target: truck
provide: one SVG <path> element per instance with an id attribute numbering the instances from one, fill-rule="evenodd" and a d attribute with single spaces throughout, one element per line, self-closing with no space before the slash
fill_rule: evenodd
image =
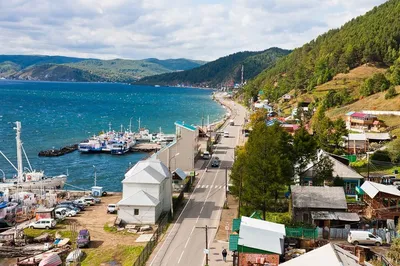
<path id="1" fill-rule="evenodd" d="M 232 118 L 229 123 L 230 126 L 234 126 L 234 120 Z"/>

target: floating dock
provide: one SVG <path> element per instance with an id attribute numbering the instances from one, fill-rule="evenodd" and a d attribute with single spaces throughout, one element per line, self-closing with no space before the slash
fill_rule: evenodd
<path id="1" fill-rule="evenodd" d="M 41 150 L 38 154 L 39 157 L 55 157 L 60 156 L 73 152 L 78 149 L 78 144 L 74 144 L 58 149 L 54 149 L 42 151 Z"/>

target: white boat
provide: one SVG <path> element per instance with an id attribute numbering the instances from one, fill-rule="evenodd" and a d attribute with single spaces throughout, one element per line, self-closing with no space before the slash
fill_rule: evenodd
<path id="1" fill-rule="evenodd" d="M 15 178 L 1 180 L 0 184 L 0 188 L 4 191 L 7 189 L 14 190 L 20 189 L 25 190 L 41 190 L 58 189 L 62 189 L 66 181 L 67 177 L 66 175 L 62 175 L 51 177 L 46 176 L 43 171 L 39 171 L 32 169 L 29 159 L 27 157 L 20 138 L 21 130 L 21 122 L 15 122 L 16 126 L 14 129 L 16 130 L 17 164 L 17 168 L 0 150 L 0 153 L 10 164 L 17 172 Z M 27 161 L 29 168 L 23 168 L 22 156 L 22 152 L 23 152 Z"/>

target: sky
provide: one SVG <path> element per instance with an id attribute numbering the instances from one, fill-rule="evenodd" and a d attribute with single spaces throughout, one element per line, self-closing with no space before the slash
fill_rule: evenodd
<path id="1" fill-rule="evenodd" d="M 271 47 L 278 47 L 288 49 L 299 47 L 332 28 L 337 28 L 353 18 L 363 14 L 386 0 L 0 0 L 0 54 L 29 54 L 60 55 L 90 58 L 111 59 L 115 58 L 138 59 L 153 57 L 161 59 L 174 58 L 186 58 L 210 61 L 235 52 L 264 50 Z"/>

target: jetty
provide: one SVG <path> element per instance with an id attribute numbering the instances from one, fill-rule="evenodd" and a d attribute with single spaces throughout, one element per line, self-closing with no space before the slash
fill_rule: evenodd
<path id="1" fill-rule="evenodd" d="M 59 149 L 53 149 L 41 151 L 38 154 L 39 157 L 55 157 L 60 156 L 73 152 L 78 149 L 78 144 L 74 144 L 72 145 L 66 146 Z"/>
<path id="2" fill-rule="evenodd" d="M 134 152 L 156 152 L 160 150 L 162 146 L 160 144 L 154 143 L 139 143 L 130 149 L 130 150 Z"/>

